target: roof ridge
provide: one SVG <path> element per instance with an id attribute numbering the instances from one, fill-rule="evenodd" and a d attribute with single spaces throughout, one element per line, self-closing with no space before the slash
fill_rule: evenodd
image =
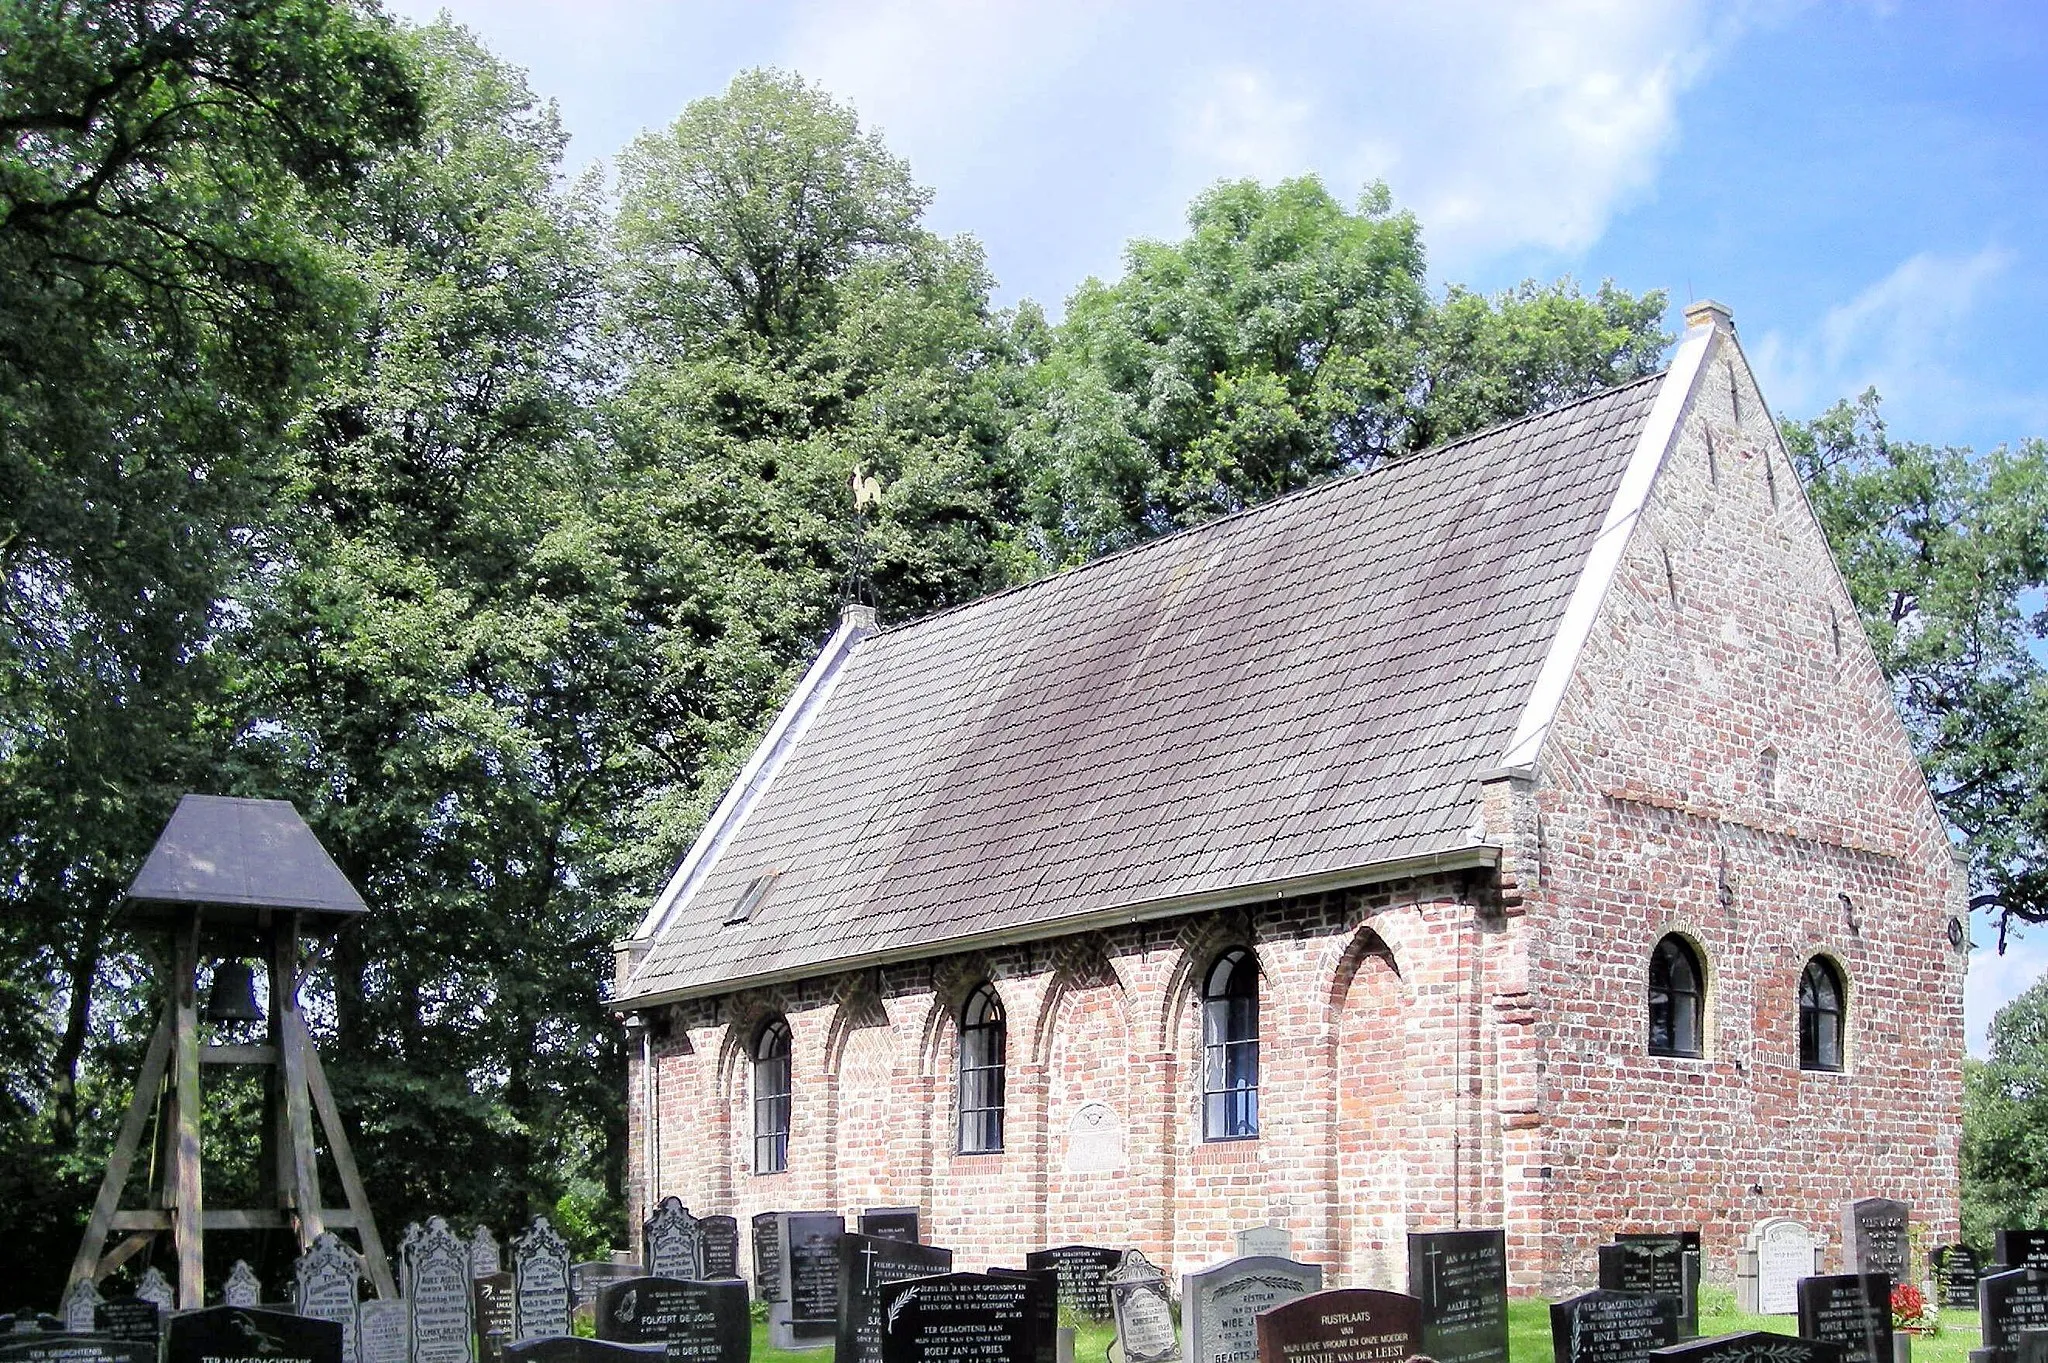
<path id="1" fill-rule="evenodd" d="M 1003 598 L 1075 576 L 1168 543 L 1180 541 L 1288 504 L 1396 469 L 1410 468 L 1427 459 L 1528 423 L 1548 419 L 1576 407 L 1609 398 L 1643 384 L 1662 380 L 1670 373 L 1668 367 L 1534 413 L 1496 424 L 1410 454 L 1378 459 L 1369 467 L 1313 483 L 1251 506 L 1124 547 L 1068 567 L 878 629 L 873 638 L 890 638 Z"/>

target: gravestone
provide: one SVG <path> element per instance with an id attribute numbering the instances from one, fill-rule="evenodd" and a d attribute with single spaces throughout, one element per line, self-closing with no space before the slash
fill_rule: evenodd
<path id="1" fill-rule="evenodd" d="M 322 1232 L 297 1260 L 294 1267 L 293 1310 L 299 1315 L 335 1323 L 343 1330 L 343 1357 L 346 1363 L 360 1363 L 356 1339 L 358 1305 L 362 1268 L 358 1255 L 332 1232 Z"/>
<path id="2" fill-rule="evenodd" d="M 1026 1268 L 1037 1270 L 1052 1270 L 1057 1276 L 1059 1305 L 1079 1315 L 1098 1322 L 1111 1318 L 1108 1280 L 1123 1258 L 1121 1251 L 1102 1247 L 1083 1245 L 1067 1245 L 1032 1252 L 1025 1255 Z"/>
<path id="3" fill-rule="evenodd" d="M 1656 1349 L 1649 1356 L 1653 1363 L 1844 1363 L 1842 1351 L 1838 1345 L 1770 1332 L 1748 1331 L 1727 1334 Z"/>
<path id="4" fill-rule="evenodd" d="M 1166 1275 L 1135 1248 L 1124 1252 L 1117 1268 L 1110 1275 L 1107 1286 L 1117 1345 L 1125 1363 L 1179 1363 L 1181 1352 Z"/>
<path id="5" fill-rule="evenodd" d="M 770 1304 L 784 1301 L 786 1294 L 782 1266 L 780 1213 L 756 1214 L 750 1221 L 754 1297 Z"/>
<path id="6" fill-rule="evenodd" d="M 1643 1363 L 1652 1350 L 1676 1344 L 1679 1338 L 1679 1303 L 1669 1294 L 1601 1289 L 1556 1302 L 1549 1307 L 1554 1363 Z"/>
<path id="7" fill-rule="evenodd" d="M 738 1280 L 686 1281 L 649 1276 L 605 1285 L 600 1294 L 596 1320 L 598 1339 L 630 1344 L 663 1343 L 670 1363 L 747 1363 L 751 1346 L 751 1323 L 746 1285 Z"/>
<path id="8" fill-rule="evenodd" d="M 1797 1281 L 1817 1273 L 1818 1247 L 1813 1233 L 1800 1223 L 1786 1218 L 1771 1218 L 1759 1224 L 1750 1235 L 1755 1266 L 1754 1301 L 1742 1300 L 1742 1309 L 1764 1315 L 1797 1314 Z"/>
<path id="9" fill-rule="evenodd" d="M 1599 1287 L 1622 1292 L 1650 1292 L 1671 1297 L 1678 1305 L 1680 1339 L 1697 1336 L 1697 1295 L 1700 1258 L 1697 1231 L 1671 1234 L 1631 1234 L 1617 1237 L 1617 1243 L 1598 1249 Z"/>
<path id="10" fill-rule="evenodd" d="M 401 1298 L 365 1300 L 359 1305 L 356 1336 L 359 1363 L 408 1363 L 407 1306 Z"/>
<path id="11" fill-rule="evenodd" d="M 96 1313 L 103 1300 L 94 1282 L 88 1276 L 72 1284 L 65 1296 L 59 1312 L 65 1331 L 81 1335 L 93 1333 L 95 1329 Z"/>
<path id="12" fill-rule="evenodd" d="M 1021 1280 L 1034 1286 L 1027 1298 L 1027 1310 L 1030 1316 L 1027 1328 L 1033 1343 L 1037 1363 L 1059 1363 L 1059 1330 L 1060 1310 L 1058 1273 L 1052 1269 L 1013 1269 L 992 1266 L 988 1271 L 991 1277 Z M 884 1331 L 887 1327 L 887 1307 L 885 1302 Z M 1070 1342 L 1068 1363 L 1072 1363 Z"/>
<path id="13" fill-rule="evenodd" d="M 1271 1222 L 1238 1230 L 1234 1236 L 1237 1257 L 1270 1257 L 1291 1258 L 1293 1254 L 1292 1232 L 1284 1225 Z"/>
<path id="14" fill-rule="evenodd" d="M 1929 1257 L 1937 1280 L 1943 1287 L 1943 1299 L 1937 1305 L 1950 1309 L 1973 1310 L 1977 1308 L 1977 1286 L 1980 1274 L 1979 1264 L 1975 1252 L 1965 1245 L 1951 1244 L 1936 1247 Z"/>
<path id="15" fill-rule="evenodd" d="M 842 1217 L 827 1213 L 789 1213 L 779 1216 L 779 1273 L 781 1299 L 771 1303 L 769 1321 L 771 1346 L 786 1349 L 816 1348 L 837 1343 L 839 1275 L 837 1246 L 846 1226 Z"/>
<path id="16" fill-rule="evenodd" d="M 594 1260 L 574 1264 L 569 1272 L 573 1296 L 573 1319 L 587 1322 L 594 1319 L 598 1293 L 604 1284 L 645 1275 L 644 1265 L 636 1264 L 623 1264 L 608 1260 Z"/>
<path id="17" fill-rule="evenodd" d="M 647 1275 L 685 1280 L 702 1279 L 701 1242 L 697 1219 L 692 1216 L 677 1197 L 671 1196 L 662 1199 L 643 1226 L 643 1261 Z"/>
<path id="18" fill-rule="evenodd" d="M 989 1274 L 949 1273 L 884 1284 L 880 1290 L 881 1363 L 1038 1363 L 1052 1353 L 1052 1326 L 1046 1311 L 1056 1290 L 1050 1279 Z"/>
<path id="19" fill-rule="evenodd" d="M 413 1223 L 405 1232 L 400 1245 L 401 1276 L 406 1304 L 410 1363 L 473 1363 L 470 1262 L 468 1248 L 439 1217 L 432 1217 L 424 1227 Z"/>
<path id="20" fill-rule="evenodd" d="M 1841 1345 L 1850 1363 L 1894 1363 L 1891 1303 L 1892 1280 L 1887 1274 L 1871 1274 L 1811 1276 L 1799 1284 L 1799 1330 L 1802 1337 Z"/>
<path id="21" fill-rule="evenodd" d="M 510 1273 L 502 1271 L 471 1279 L 471 1310 L 479 1363 L 501 1363 L 505 1347 L 514 1340 L 514 1276 Z"/>
<path id="22" fill-rule="evenodd" d="M 707 1280 L 740 1278 L 739 1261 L 740 1240 L 738 1222 L 733 1216 L 707 1216 L 699 1220 L 702 1277 Z"/>
<path id="23" fill-rule="evenodd" d="M 1842 1216 L 1843 1269 L 1846 1274 L 1886 1273 L 1895 1282 L 1908 1281 L 1910 1268 L 1909 1205 L 1897 1200 L 1882 1198 L 1865 1198 L 1846 1204 Z"/>
<path id="24" fill-rule="evenodd" d="M 1403 1363 L 1421 1350 L 1421 1307 L 1414 1297 L 1380 1290 L 1354 1288 L 1313 1292 L 1258 1314 L 1255 1324 L 1259 1363 Z"/>
<path id="25" fill-rule="evenodd" d="M 2017 1337 L 2022 1331 L 2048 1329 L 2048 1269 L 2017 1268 L 1983 1276 L 1980 1281 L 1980 1321 L 1983 1348 L 1970 1352 L 1971 1363 L 2017 1363 Z"/>
<path id="26" fill-rule="evenodd" d="M 548 1335 L 569 1335 L 572 1330 L 572 1295 L 568 1246 L 545 1216 L 537 1216 L 526 1233 L 513 1242 L 513 1342 Z"/>
<path id="27" fill-rule="evenodd" d="M 1194 1363 L 1249 1363 L 1258 1357 L 1257 1314 L 1322 1289 L 1322 1267 L 1286 1259 L 1260 1257 L 1231 1259 L 1184 1276 L 1182 1302 L 1186 1356 Z"/>
<path id="28" fill-rule="evenodd" d="M 950 1273 L 953 1257 L 950 1250 L 855 1233 L 840 1235 L 834 1246 L 837 1279 L 834 1363 L 881 1363 L 881 1288 L 911 1278 Z"/>
<path id="29" fill-rule="evenodd" d="M 11 1317 L 0 1317 L 0 1322 L 12 1322 L 4 1327 L 6 1333 L 19 1334 L 52 1333 L 68 1333 L 64 1321 L 59 1317 L 35 1311 L 22 1311 Z"/>
<path id="30" fill-rule="evenodd" d="M 859 1234 L 913 1244 L 921 1243 L 921 1233 L 919 1209 L 914 1207 L 868 1209 L 859 1216 L 856 1228 Z"/>
<path id="31" fill-rule="evenodd" d="M 224 1304 L 237 1307 L 255 1307 L 261 1304 L 261 1283 L 254 1271 L 246 1261 L 237 1259 L 233 1264 L 223 1286 L 222 1292 Z"/>
<path id="32" fill-rule="evenodd" d="M 273 1310 L 223 1306 L 175 1314 L 169 1319 L 165 1363 L 343 1363 L 343 1328 L 336 1322 Z"/>
<path id="33" fill-rule="evenodd" d="M 2006 1269 L 2028 1267 L 2048 1269 L 2048 1230 L 2036 1229 L 2002 1229 L 1993 1233 L 1997 1264 Z"/>
<path id="34" fill-rule="evenodd" d="M 507 1351 L 507 1363 L 649 1363 L 666 1358 L 666 1347 L 661 1344 L 629 1344 L 570 1336 L 549 1336 L 514 1343 Z"/>
<path id="35" fill-rule="evenodd" d="M 141 1273 L 133 1296 L 156 1303 L 164 1318 L 168 1318 L 177 1308 L 175 1291 L 162 1272 L 152 1265 Z"/>
<path id="36" fill-rule="evenodd" d="M 147 1344 L 153 1358 L 160 1343 L 165 1314 L 155 1302 L 132 1296 L 107 1299 L 96 1309 L 94 1332 L 127 1342 Z"/>
<path id="37" fill-rule="evenodd" d="M 130 1341 L 124 1341 L 88 1332 L 38 1331 L 0 1333 L 0 1363 L 158 1363 L 157 1346 Z"/>
<path id="38" fill-rule="evenodd" d="M 2019 1331 L 2015 1339 L 2015 1350 L 2017 1363 L 2048 1363 L 2048 1329 L 2028 1329 Z"/>
<path id="39" fill-rule="evenodd" d="M 1408 1237 L 1408 1265 L 1410 1292 L 1422 1303 L 1423 1353 L 1441 1363 L 1507 1363 L 1506 1249 L 1504 1232 L 1497 1229 L 1410 1233 Z"/>
<path id="40" fill-rule="evenodd" d="M 470 1270 L 473 1278 L 485 1278 L 494 1276 L 503 1271 L 502 1259 L 499 1245 L 489 1228 L 481 1225 L 475 1229 L 469 1242 L 470 1250 Z"/>

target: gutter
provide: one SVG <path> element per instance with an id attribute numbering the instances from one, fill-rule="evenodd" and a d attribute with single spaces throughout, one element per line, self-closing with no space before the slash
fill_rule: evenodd
<path id="1" fill-rule="evenodd" d="M 1060 936 L 1309 894 L 1461 870 L 1498 868 L 1503 848 L 1494 844 L 1474 844 L 1458 848 L 1299 877 L 1108 908 L 1059 919 L 992 930 L 934 942 L 911 944 L 840 958 L 615 999 L 611 1010 L 621 1014 L 687 1001 L 941 955 L 996 948 Z"/>

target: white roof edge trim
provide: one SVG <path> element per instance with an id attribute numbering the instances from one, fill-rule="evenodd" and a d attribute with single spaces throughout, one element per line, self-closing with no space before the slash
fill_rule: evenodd
<path id="1" fill-rule="evenodd" d="M 870 623 L 844 619 L 797 685 L 630 940 L 650 943 L 665 927 L 674 909 L 689 898 L 709 873 L 720 854 L 772 782 L 823 705 L 858 645 L 877 631 Z"/>
<path id="2" fill-rule="evenodd" d="M 1580 574 L 1508 746 L 1493 766 L 1500 768 L 1533 768 L 1619 564 L 1627 541 L 1646 503 L 1656 476 L 1677 435 L 1678 426 L 1700 374 L 1716 328 L 1709 324 L 1691 327 L 1679 345 Z"/>

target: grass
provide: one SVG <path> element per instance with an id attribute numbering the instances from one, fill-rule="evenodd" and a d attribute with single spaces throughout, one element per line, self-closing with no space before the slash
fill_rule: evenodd
<path id="1" fill-rule="evenodd" d="M 1551 1363 L 1552 1353 L 1547 1302 L 1534 1299 L 1511 1301 L 1508 1314 L 1510 1363 Z M 1978 1316 L 1975 1312 L 1943 1311 L 1943 1333 L 1914 1340 L 1913 1363 L 1967 1363 L 1968 1352 L 1979 1344 Z M 1731 1312 L 1701 1315 L 1702 1337 L 1755 1329 L 1796 1335 L 1795 1316 L 1752 1316 Z M 756 1363 L 829 1363 L 830 1349 L 794 1352 L 769 1348 L 766 1324 L 758 1323 L 754 1327 L 752 1356 Z M 1075 1363 L 1104 1363 L 1114 1330 L 1108 1325 L 1081 1325 L 1076 1334 Z"/>

